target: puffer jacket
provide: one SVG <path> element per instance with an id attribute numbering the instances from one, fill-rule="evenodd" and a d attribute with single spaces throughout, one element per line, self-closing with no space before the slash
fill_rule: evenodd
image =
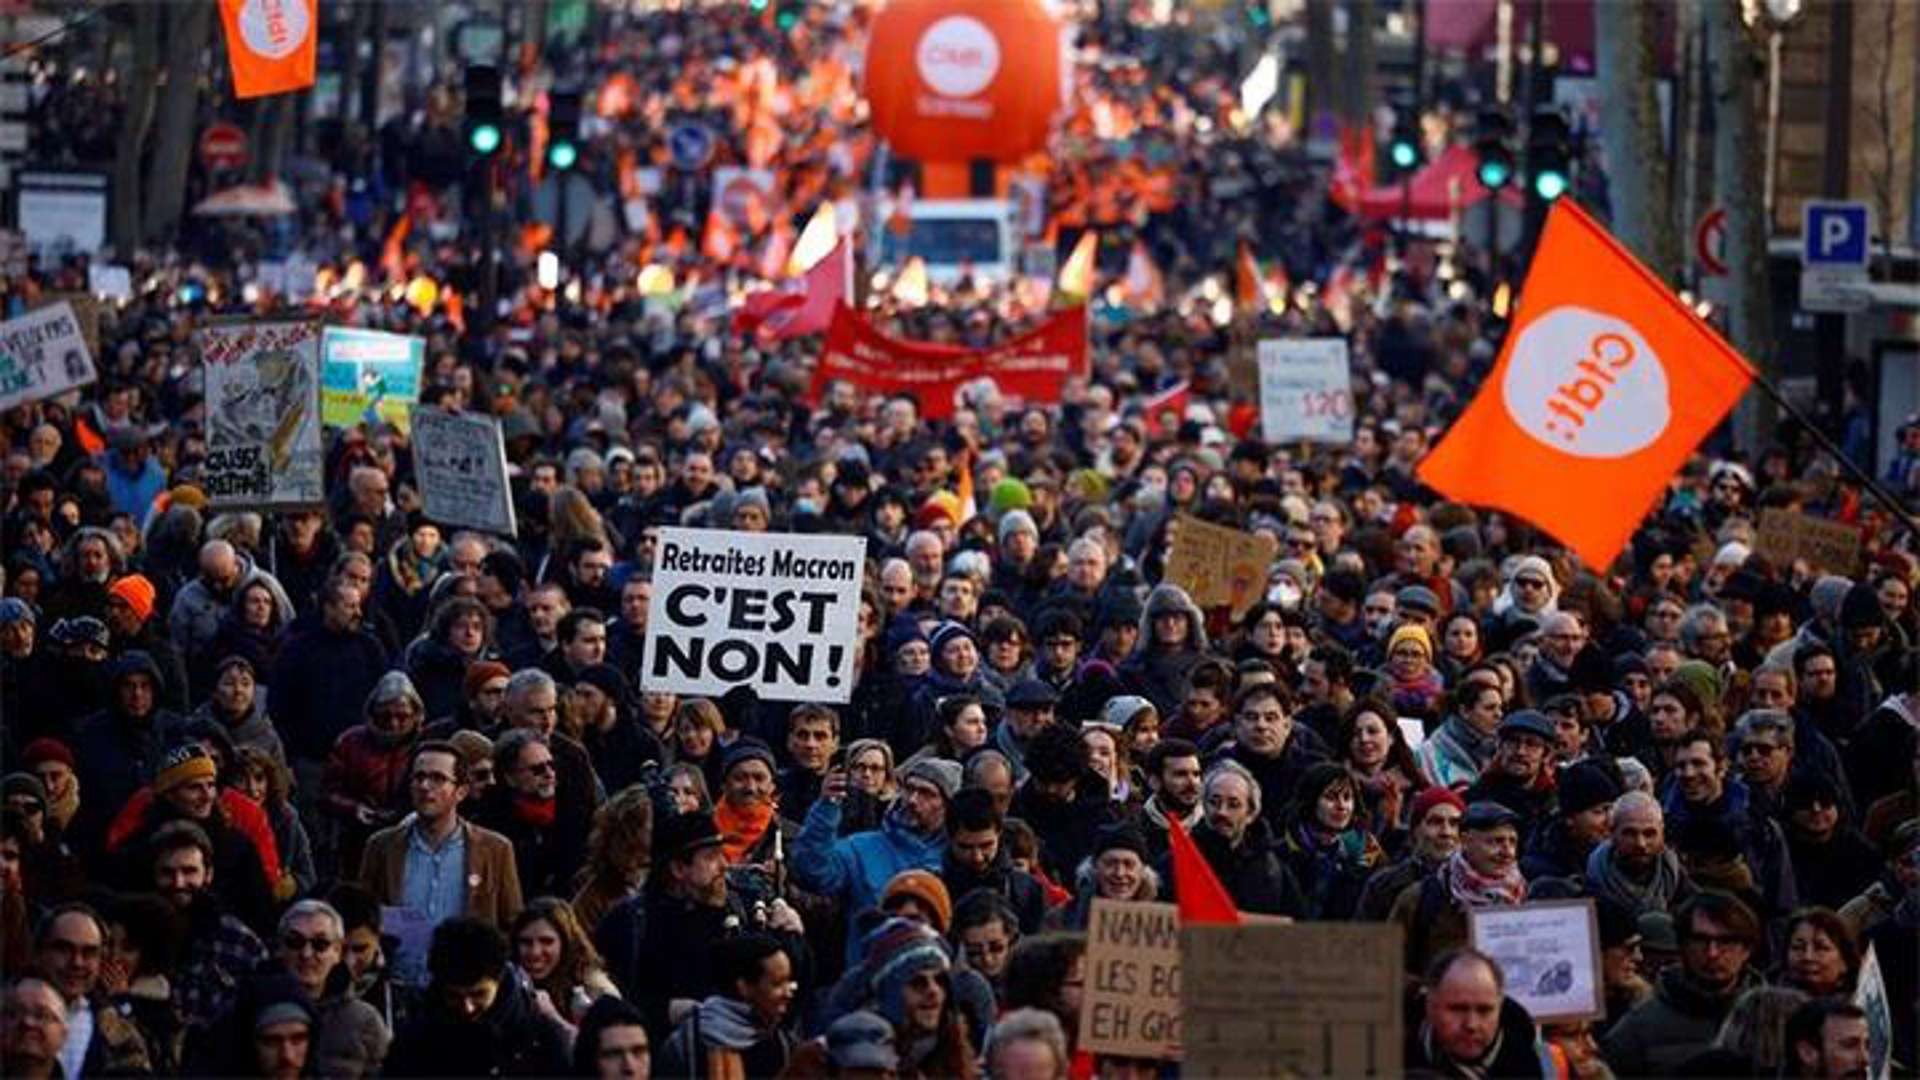
<path id="1" fill-rule="evenodd" d="M 941 869 L 945 838 L 941 833 L 923 834 L 907 827 L 899 809 L 889 812 L 878 829 L 839 839 L 841 804 L 824 799 L 814 802 L 794 843 L 789 867 L 794 883 L 809 891 L 842 901 L 850 921 L 859 913 L 876 906 L 888 882 L 903 870 L 918 869 L 938 874 Z M 849 934 L 849 950 L 857 943 L 858 935 Z"/>

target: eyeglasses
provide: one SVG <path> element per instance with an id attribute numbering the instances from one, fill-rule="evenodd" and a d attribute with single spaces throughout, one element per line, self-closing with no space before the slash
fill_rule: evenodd
<path id="1" fill-rule="evenodd" d="M 439 787 L 451 785 L 456 782 L 454 777 L 445 773 L 417 772 L 411 776 L 411 783 L 431 787 Z"/>
<path id="2" fill-rule="evenodd" d="M 310 951 L 316 954 L 325 954 L 335 946 L 336 941 L 325 934 L 306 936 L 294 931 L 288 931 L 281 936 L 281 945 L 288 952 Z"/>
<path id="3" fill-rule="evenodd" d="M 1740 745 L 1738 752 L 1739 756 L 1770 756 L 1783 750 L 1784 744 L 1748 740 Z"/>
<path id="4" fill-rule="evenodd" d="M 1529 589 L 1546 589 L 1548 586 L 1544 580 L 1531 578 L 1515 578 L 1515 585 L 1520 588 Z"/>

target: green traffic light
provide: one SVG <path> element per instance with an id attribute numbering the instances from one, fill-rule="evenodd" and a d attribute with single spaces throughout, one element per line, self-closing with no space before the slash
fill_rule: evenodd
<path id="1" fill-rule="evenodd" d="M 574 143 L 563 140 L 552 143 L 549 147 L 547 153 L 548 164 L 557 170 L 569 170 L 578 162 L 578 150 Z"/>
<path id="2" fill-rule="evenodd" d="M 1536 194 L 1543 200 L 1552 201 L 1562 196 L 1569 187 L 1569 180 L 1565 173 L 1554 170 L 1546 170 L 1537 173 L 1533 179 L 1533 187 Z"/>
<path id="3" fill-rule="evenodd" d="M 799 13 L 791 9 L 786 9 L 778 13 L 776 17 L 777 28 L 783 31 L 791 30 L 799 20 Z"/>
<path id="4" fill-rule="evenodd" d="M 769 3 L 769 0 L 750 0 L 750 9 L 757 13 L 765 11 Z"/>
<path id="5" fill-rule="evenodd" d="M 1397 140 L 1390 146 L 1390 158 L 1394 166 L 1399 169 L 1410 169 L 1418 163 L 1418 149 L 1411 141 Z"/>
<path id="6" fill-rule="evenodd" d="M 470 147 L 476 152 L 483 155 L 490 155 L 500 147 L 502 140 L 501 130 L 496 124 L 483 123 L 474 126 L 469 133 Z"/>
<path id="7" fill-rule="evenodd" d="M 1488 190 L 1498 190 L 1505 187 L 1512 179 L 1513 173 L 1512 165 L 1508 162 L 1494 159 L 1480 161 L 1478 168 L 1478 180 Z"/>

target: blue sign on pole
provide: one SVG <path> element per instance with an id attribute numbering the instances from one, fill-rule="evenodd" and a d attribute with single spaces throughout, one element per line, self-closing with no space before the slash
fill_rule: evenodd
<path id="1" fill-rule="evenodd" d="M 1868 204 L 1861 202 L 1807 202 L 1803 211 L 1803 264 L 1810 268 L 1843 269 L 1865 269 L 1869 262 L 1871 250 L 1871 218 Z"/>
<path id="2" fill-rule="evenodd" d="M 675 167 L 685 171 L 693 171 L 705 168 L 710 162 L 716 149 L 714 133 L 704 125 L 697 123 L 681 123 L 672 128 L 668 136 L 669 151 Z"/>

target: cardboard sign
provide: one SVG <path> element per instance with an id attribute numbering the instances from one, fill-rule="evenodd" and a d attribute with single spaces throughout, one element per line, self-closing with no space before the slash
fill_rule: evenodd
<path id="1" fill-rule="evenodd" d="M 89 291 L 55 291 L 43 293 L 40 301 L 34 305 L 33 311 L 49 307 L 56 303 L 65 303 L 70 305 L 90 354 L 95 357 L 103 357 L 100 340 L 100 305 L 93 292 Z"/>
<path id="2" fill-rule="evenodd" d="M 213 507 L 276 508 L 306 507 L 324 504 L 324 473 L 320 413 L 320 326 L 313 321 L 236 321 L 208 326 L 200 331 L 208 448 L 202 484 Z"/>
<path id="3" fill-rule="evenodd" d="M 1892 1026 L 1892 1009 L 1875 949 L 1870 945 L 1861 964 L 1854 1001 L 1867 1015 L 1869 1056 L 1868 1075 L 1871 1080 L 1885 1080 L 1890 1076 L 1893 1033 Z"/>
<path id="4" fill-rule="evenodd" d="M 1242 1078 L 1252 1076 L 1399 1076 L 1402 1062 L 1403 929 L 1397 924 L 1312 923 L 1284 925 L 1192 926 L 1182 928 L 1181 1029 L 1185 1077 Z"/>
<path id="5" fill-rule="evenodd" d="M 738 686 L 752 686 L 765 700 L 846 703 L 851 697 L 866 541 L 863 537 L 761 533 L 663 527 L 658 542 L 641 684 L 642 689 L 716 697 Z"/>
<path id="6" fill-rule="evenodd" d="M 355 328 L 327 327 L 322 340 L 322 420 L 329 426 L 348 428 L 361 423 L 386 422 L 408 432 L 412 405 L 418 398 L 425 347 L 423 338 Z"/>
<path id="7" fill-rule="evenodd" d="M 445 526 L 468 527 L 505 536 L 517 535 L 517 525 L 509 482 L 502 433 L 497 420 L 484 415 L 451 413 L 439 408 L 411 409 L 413 463 L 426 517 Z"/>
<path id="8" fill-rule="evenodd" d="M 94 382 L 98 377 L 81 321 L 70 303 L 60 301 L 0 324 L 0 411 L 45 399 Z"/>
<path id="9" fill-rule="evenodd" d="M 1507 995 L 1526 1007 L 1536 1021 L 1586 1020 L 1602 1017 L 1606 1012 L 1595 904 L 1590 898 L 1470 909 L 1471 945 L 1492 957 L 1504 973 Z"/>
<path id="10" fill-rule="evenodd" d="M 1170 528 L 1171 546 L 1164 566 L 1163 581 L 1182 587 L 1201 609 L 1227 607 L 1236 621 L 1264 594 L 1269 567 L 1277 554 L 1277 545 L 1271 537 L 1259 536 L 1212 524 L 1182 513 Z"/>
<path id="11" fill-rule="evenodd" d="M 1354 418 L 1348 344 L 1342 337 L 1301 339 L 1271 339 L 1259 341 L 1257 357 L 1263 438 L 1271 444 L 1300 439 L 1340 444 L 1352 442 Z"/>
<path id="12" fill-rule="evenodd" d="M 1858 572 L 1862 545 L 1859 528 L 1845 523 L 1780 509 L 1765 509 L 1760 514 L 1754 550 L 1783 571 L 1790 570 L 1796 559 L 1804 559 L 1815 572 L 1824 571 L 1835 574 L 1852 575 Z"/>
<path id="13" fill-rule="evenodd" d="M 1139 1058 L 1178 1059 L 1180 1055 L 1180 923 L 1177 905 L 1167 903 L 1129 902 L 1094 899 L 1088 925 L 1085 997 L 1080 1013 L 1079 1045 L 1095 1053 Z"/>

